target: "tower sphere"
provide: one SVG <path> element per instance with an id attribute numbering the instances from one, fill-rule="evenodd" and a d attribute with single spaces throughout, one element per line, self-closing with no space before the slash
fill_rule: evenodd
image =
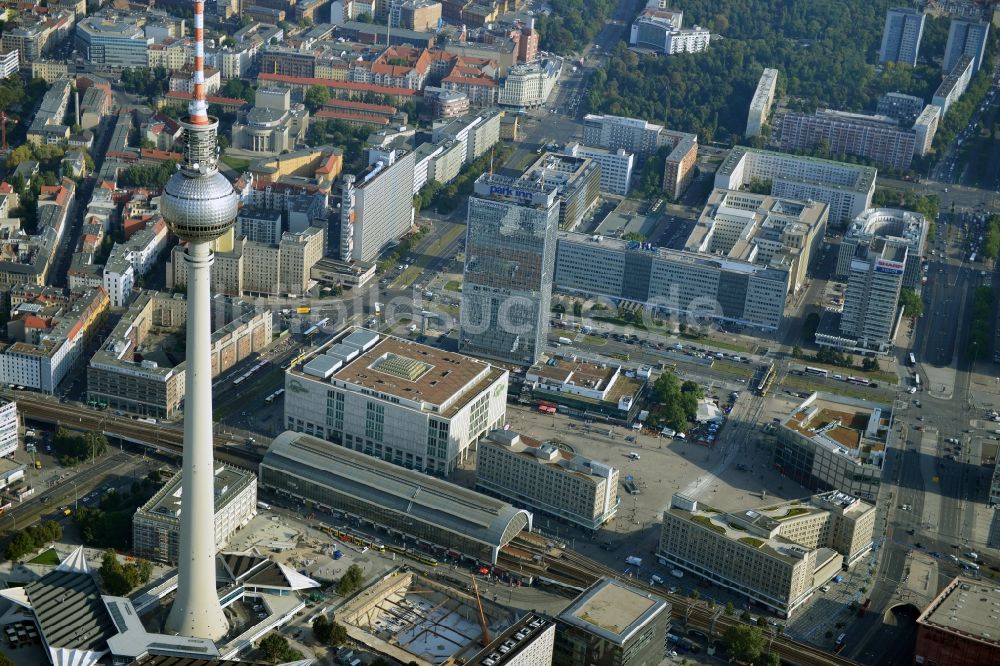
<path id="1" fill-rule="evenodd" d="M 233 226 L 238 212 L 238 198 L 227 178 L 217 171 L 193 175 L 186 170 L 180 170 L 171 176 L 165 187 L 160 206 L 163 217 L 173 233 L 183 240 L 192 242 L 211 241 L 221 236 Z"/>

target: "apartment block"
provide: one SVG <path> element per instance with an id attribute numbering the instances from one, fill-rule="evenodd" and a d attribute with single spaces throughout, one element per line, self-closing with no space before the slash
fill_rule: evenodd
<path id="1" fill-rule="evenodd" d="M 181 414 L 184 395 L 185 361 L 176 362 L 185 330 L 187 311 L 184 295 L 145 291 L 136 298 L 121 319 L 90 360 L 87 372 L 87 399 L 107 403 L 110 408 L 162 419 L 173 419 Z M 271 343 L 273 322 L 271 310 L 257 312 L 252 304 L 217 295 L 212 301 L 212 337 L 211 360 L 213 377 L 229 369 L 252 354 L 258 353 Z"/>
<path id="2" fill-rule="evenodd" d="M 641 156 L 651 155 L 661 146 L 660 135 L 665 127 L 639 119 L 604 115 L 588 114 L 584 117 L 583 144 L 614 150 L 621 148 Z"/>
<path id="3" fill-rule="evenodd" d="M 310 434 L 341 446 L 409 468 L 444 475 L 468 459 L 473 445 L 505 422 L 508 371 L 485 362 L 356 327 L 312 353 L 286 372 L 285 428 Z"/>
<path id="4" fill-rule="evenodd" d="M 911 8 L 892 8 L 887 11 L 879 56 L 879 63 L 884 64 L 888 62 L 900 62 L 916 67 L 925 19 L 925 15 L 921 11 Z"/>
<path id="5" fill-rule="evenodd" d="M 680 494 L 675 494 L 664 516 L 657 556 L 662 564 L 677 568 L 748 597 L 787 619 L 820 587 L 848 566 L 851 558 L 855 561 L 871 549 L 876 507 L 839 491 L 812 497 L 807 503 L 796 501 L 746 511 L 723 513 Z"/>
<path id="6" fill-rule="evenodd" d="M 882 95 L 879 99 L 877 106 L 876 115 L 890 117 L 903 124 L 913 122 L 921 112 L 925 105 L 925 101 L 919 97 L 898 92 L 890 92 Z"/>
<path id="7" fill-rule="evenodd" d="M 418 32 L 431 32 L 437 30 L 442 17 L 442 8 L 441 3 L 434 0 L 404 0 L 398 4 L 399 27 Z"/>
<path id="8" fill-rule="evenodd" d="M 344 175 L 341 198 L 339 258 L 344 261 L 370 261 L 376 258 L 390 243 L 399 239 L 411 230 L 414 212 L 412 201 L 413 193 L 414 153 L 403 150 L 394 149 L 384 153 L 385 157 L 371 164 L 357 176 Z"/>
<path id="9" fill-rule="evenodd" d="M 746 137 L 759 136 L 770 115 L 770 111 L 774 101 L 779 70 L 771 68 L 765 68 L 759 80 L 749 107 L 747 126 L 745 133 Z"/>
<path id="10" fill-rule="evenodd" d="M 943 77 L 942 82 L 936 90 L 932 98 L 931 104 L 940 108 L 942 118 L 946 115 L 951 106 L 963 95 L 972 79 L 975 60 L 970 56 L 964 55 L 959 57 L 954 67 L 949 74 Z"/>
<path id="11" fill-rule="evenodd" d="M 133 297 L 133 289 L 139 279 L 150 271 L 168 242 L 168 230 L 165 222 L 161 217 L 149 222 L 145 227 L 131 236 L 123 243 L 115 243 L 104 266 L 102 277 L 102 283 L 111 303 L 111 307 L 117 308 L 124 307 Z"/>
<path id="12" fill-rule="evenodd" d="M 651 666 L 662 662 L 671 613 L 671 605 L 660 597 L 646 593 L 614 579 L 602 578 L 582 593 L 559 615 L 555 643 L 553 666 Z"/>
<path id="13" fill-rule="evenodd" d="M 12 400 L 2 399 L 0 402 L 0 458 L 6 458 L 11 456 L 17 451 L 19 443 L 19 433 L 20 419 L 18 414 L 16 401 Z"/>
<path id="14" fill-rule="evenodd" d="M 727 258 L 731 260 L 784 269 L 790 274 L 789 288 L 794 294 L 805 284 L 809 265 L 823 241 L 829 210 L 828 205 L 817 201 L 804 202 L 739 191 L 714 189 L 685 244 L 685 251 Z"/>
<path id="15" fill-rule="evenodd" d="M 915 155 L 924 156 L 931 150 L 936 133 L 942 115 L 939 107 L 932 105 L 926 105 L 914 122 L 913 128 L 916 138 L 914 149 Z"/>
<path id="16" fill-rule="evenodd" d="M 984 21 L 974 21 L 959 19 L 953 19 L 950 24 L 949 33 L 942 66 L 943 72 L 953 72 L 963 56 L 970 56 L 973 61 L 973 75 L 977 72 L 982 65 L 985 56 L 990 24 Z"/>
<path id="17" fill-rule="evenodd" d="M 432 130 L 432 141 L 436 143 L 446 139 L 457 141 L 465 146 L 465 162 L 470 163 L 487 153 L 499 140 L 500 124 L 502 113 L 496 109 L 487 109 L 468 115 L 435 124 Z"/>
<path id="18" fill-rule="evenodd" d="M 852 165 L 835 161 L 748 148 L 738 146 L 733 148 L 715 173 L 715 188 L 741 189 L 756 181 L 771 184 L 771 194 L 779 197 L 798 200 L 814 200 L 826 203 L 830 206 L 829 219 L 832 224 L 846 224 L 869 207 L 874 193 L 877 170 L 872 167 Z"/>
<path id="19" fill-rule="evenodd" d="M 282 235 L 282 214 L 280 210 L 254 208 L 241 208 L 236 220 L 235 231 L 235 238 L 245 237 L 252 243 L 276 244 L 280 242 Z"/>
<path id="20" fill-rule="evenodd" d="M 851 155 L 868 159 L 878 165 L 903 171 L 909 168 L 915 153 L 916 133 L 910 128 L 902 128 L 892 118 L 859 114 L 825 109 L 810 115 L 788 112 L 782 120 L 781 150 L 810 150 L 822 143 L 827 144 L 831 155 Z"/>
<path id="21" fill-rule="evenodd" d="M 916 289 L 921 282 L 921 262 L 927 237 L 928 227 L 927 220 L 920 214 L 899 209 L 879 208 L 866 210 L 851 223 L 841 240 L 835 274 L 839 279 L 847 279 L 850 273 L 851 263 L 859 254 L 858 245 L 870 246 L 878 241 L 889 241 L 905 245 L 908 249 L 902 284 L 904 288 Z"/>
<path id="22" fill-rule="evenodd" d="M 588 146 L 574 142 L 565 146 L 565 153 L 575 157 L 588 158 L 600 166 L 600 191 L 621 196 L 627 196 L 631 186 L 631 180 L 635 161 L 632 153 L 624 149 L 612 150 Z"/>
<path id="23" fill-rule="evenodd" d="M 811 490 L 821 492 L 837 490 L 870 502 L 877 500 L 882 473 L 882 466 L 892 433 L 891 428 L 893 415 L 891 406 L 878 404 L 831 394 L 813 393 L 783 418 L 778 426 L 773 463 L 782 474 Z"/>
<path id="24" fill-rule="evenodd" d="M 742 261 L 651 246 L 647 244 L 599 236 L 560 232 L 555 270 L 555 287 L 562 292 L 584 295 L 588 298 L 599 296 L 641 304 L 666 314 L 703 317 L 765 331 L 776 330 L 781 323 L 786 295 L 790 287 L 790 270 L 786 267 L 762 266 Z"/>
<path id="25" fill-rule="evenodd" d="M 462 298 L 459 349 L 464 353 L 525 365 L 536 363 L 546 346 L 556 250 L 556 237 L 559 227 L 560 201 L 556 187 L 548 183 L 483 174 L 475 183 L 474 193 L 469 197 Z"/>
<path id="26" fill-rule="evenodd" d="M 698 145 L 697 135 L 694 134 L 665 130 L 660 133 L 659 139 L 660 145 L 667 145 L 671 149 L 665 159 L 662 187 L 666 195 L 677 201 L 687 188 L 693 176 L 695 163 L 697 159 Z"/>
<path id="27" fill-rule="evenodd" d="M 560 229 L 569 230 L 575 229 L 595 207 L 599 199 L 600 187 L 600 164 L 588 158 L 559 153 L 545 153 L 526 169 L 521 179 L 537 181 L 540 185 L 556 186 L 559 200 L 559 221 Z"/>
<path id="28" fill-rule="evenodd" d="M 509 430 L 495 430 L 479 442 L 477 450 L 476 473 L 476 489 L 487 494 L 496 496 L 518 505 L 580 526 L 586 529 L 595 530 L 615 516 L 619 505 L 618 485 L 619 473 L 615 468 L 563 449 L 552 443 L 539 441 Z"/>
<path id="29" fill-rule="evenodd" d="M 135 555 L 151 561 L 172 565 L 177 565 L 180 550 L 181 492 L 182 472 L 177 472 L 147 503 L 137 509 L 132 519 L 133 547 Z M 214 469 L 214 508 L 215 552 L 225 549 L 232 534 L 249 523 L 257 511 L 257 479 L 253 472 L 216 462 Z"/>
<path id="30" fill-rule="evenodd" d="M 74 292 L 64 304 L 46 307 L 42 303 L 25 301 L 12 308 L 6 332 L 6 342 L 0 344 L 0 382 L 32 388 L 48 394 L 56 393 L 62 381 L 83 358 L 96 332 L 104 321 L 109 305 L 108 296 L 101 287 Z"/>
<path id="31" fill-rule="evenodd" d="M 12 48 L 6 49 L 0 48 L 0 79 L 6 79 L 13 75 L 19 71 L 19 53 L 17 49 Z"/>

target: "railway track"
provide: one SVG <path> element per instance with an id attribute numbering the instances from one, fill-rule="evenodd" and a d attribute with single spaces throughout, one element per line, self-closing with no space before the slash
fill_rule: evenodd
<path id="1" fill-rule="evenodd" d="M 562 549 L 560 558 L 552 558 L 536 543 L 519 538 L 514 542 L 517 547 L 534 552 L 542 556 L 539 568 L 549 567 L 556 562 L 560 575 L 593 583 L 600 579 L 605 578 L 618 580 L 643 591 L 662 597 L 670 602 L 673 618 L 682 622 L 685 627 L 698 629 L 713 638 L 720 638 L 730 626 L 745 624 L 739 618 L 725 615 L 721 607 L 710 609 L 694 600 L 680 595 L 669 593 L 661 587 L 657 587 L 628 576 L 617 570 L 569 549 Z M 768 651 L 778 654 L 785 662 L 805 666 L 849 666 L 856 662 L 797 641 L 781 634 L 773 633 L 768 636 Z"/>

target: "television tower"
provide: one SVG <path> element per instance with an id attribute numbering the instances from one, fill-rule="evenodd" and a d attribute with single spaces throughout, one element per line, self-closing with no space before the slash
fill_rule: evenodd
<path id="1" fill-rule="evenodd" d="M 219 640 L 227 633 L 228 623 L 220 604 L 216 589 L 212 382 L 210 356 L 210 277 L 214 256 L 210 243 L 233 227 L 238 209 L 238 198 L 230 182 L 217 169 L 218 150 L 217 139 L 218 119 L 208 115 L 204 79 L 204 1 L 194 0 L 195 59 L 194 92 L 188 115 L 180 120 L 186 138 L 183 163 L 166 184 L 161 201 L 161 212 L 170 229 L 188 244 L 184 258 L 187 268 L 187 323 L 182 494 L 177 593 L 165 625 L 166 631 L 179 635 Z"/>

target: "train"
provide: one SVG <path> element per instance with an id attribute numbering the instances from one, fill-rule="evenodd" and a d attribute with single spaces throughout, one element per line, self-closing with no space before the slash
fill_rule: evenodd
<path id="1" fill-rule="evenodd" d="M 380 542 L 352 531 L 321 524 L 313 526 L 320 531 L 342 541 L 381 552 L 390 551 L 404 556 L 432 567 L 438 566 L 439 562 L 434 558 L 427 554 L 417 550 L 391 544 L 387 546 Z"/>

